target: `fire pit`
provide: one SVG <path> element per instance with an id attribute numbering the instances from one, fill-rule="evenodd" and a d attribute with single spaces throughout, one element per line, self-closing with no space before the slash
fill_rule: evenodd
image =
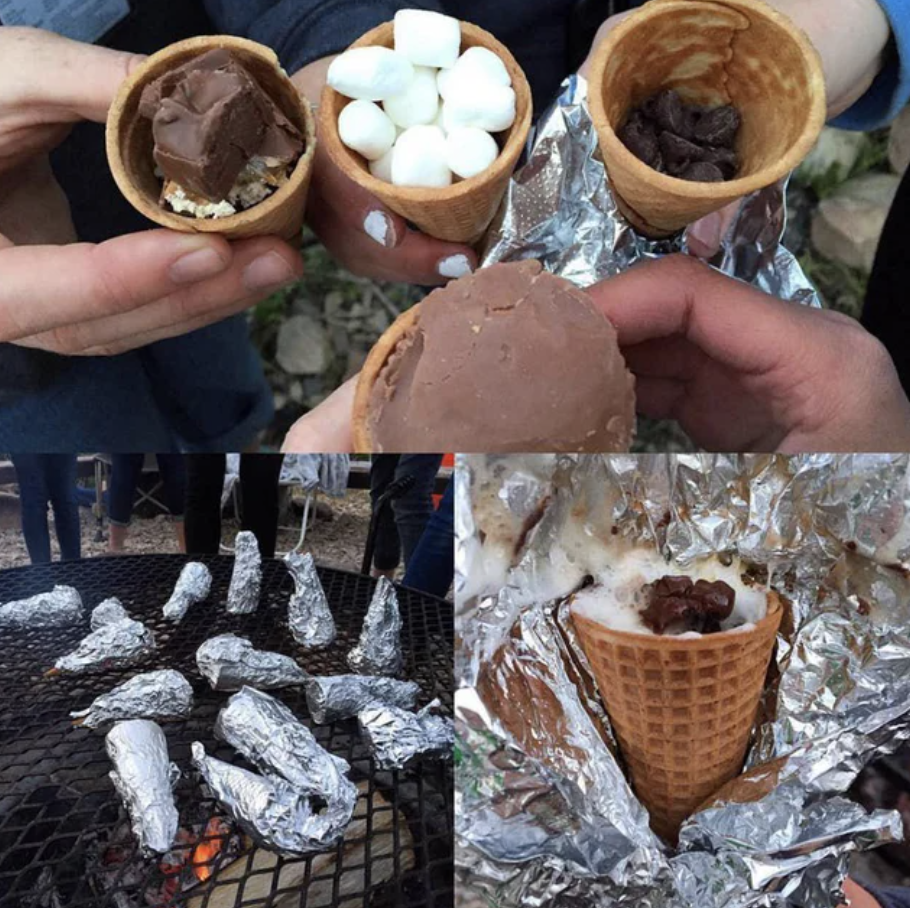
<path id="1" fill-rule="evenodd" d="M 234 559 L 221 557 L 201 558 L 213 571 L 212 593 L 175 626 L 160 613 L 186 560 L 182 555 L 105 558 L 0 572 L 0 602 L 23 598 L 63 583 L 78 588 L 88 611 L 106 597 L 117 596 L 131 615 L 152 628 L 159 646 L 155 654 L 136 668 L 45 680 L 41 674 L 85 635 L 89 626 L 18 633 L 0 631 L 0 676 L 4 681 L 0 712 L 0 908 L 111 906 L 118 908 L 176 905 L 203 908 L 362 906 L 448 906 L 452 904 L 452 764 L 426 759 L 398 771 L 380 771 L 375 765 L 353 719 L 318 726 L 310 720 L 302 689 L 290 688 L 272 692 L 307 723 L 322 746 L 348 761 L 361 795 L 344 839 L 328 852 L 288 859 L 252 845 L 214 800 L 207 799 L 190 762 L 190 743 L 200 740 L 211 755 L 251 769 L 233 749 L 213 737 L 215 717 L 230 695 L 211 691 L 196 669 L 194 653 L 203 640 L 229 631 L 249 638 L 255 647 L 290 654 L 312 675 L 348 672 L 344 657 L 357 640 L 375 583 L 369 577 L 321 567 L 318 571 L 337 625 L 338 637 L 328 650 L 307 653 L 295 644 L 286 624 L 287 603 L 294 584 L 281 561 L 264 562 L 260 607 L 253 615 L 231 616 L 223 608 Z M 142 857 L 110 779 L 103 733 L 73 727 L 69 715 L 136 673 L 160 668 L 180 670 L 193 685 L 196 701 L 191 718 L 163 724 L 171 757 L 183 772 L 175 791 L 181 826 L 177 844 L 168 856 Z M 398 590 L 406 677 L 420 683 L 422 704 L 438 696 L 449 714 L 452 707 L 453 614 L 451 604 L 402 588 Z"/>

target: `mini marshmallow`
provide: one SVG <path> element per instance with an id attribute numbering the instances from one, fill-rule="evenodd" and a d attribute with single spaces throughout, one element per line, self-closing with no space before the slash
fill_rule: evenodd
<path id="1" fill-rule="evenodd" d="M 385 154 L 376 160 L 370 161 L 369 166 L 370 173 L 375 177 L 386 182 L 392 183 L 392 163 L 395 152 L 394 146 Z"/>
<path id="2" fill-rule="evenodd" d="M 399 138 L 395 146 L 392 162 L 392 184 L 403 186 L 438 187 L 450 186 L 452 180 L 452 173 L 446 163 L 446 141 L 444 132 L 436 126 L 419 125 L 409 128 Z"/>
<path id="3" fill-rule="evenodd" d="M 373 46 L 349 49 L 339 56 L 330 64 L 326 81 L 334 89 L 347 97 L 358 100 L 381 101 L 404 91 L 414 76 L 414 68 L 408 59 L 386 47 Z"/>
<path id="4" fill-rule="evenodd" d="M 443 105 L 443 120 L 446 133 L 458 127 L 472 126 L 491 132 L 497 132 L 507 129 L 514 123 L 516 115 L 516 97 L 513 88 L 485 83 L 458 80 L 447 85 L 448 96 Z"/>
<path id="5" fill-rule="evenodd" d="M 364 100 L 353 100 L 340 113 L 338 121 L 338 129 L 341 140 L 346 146 L 360 153 L 369 161 L 374 161 L 384 156 L 392 147 L 396 138 L 395 126 L 385 112 L 373 102 Z"/>
<path id="6" fill-rule="evenodd" d="M 436 71 L 430 67 L 415 66 L 413 78 L 404 91 L 385 100 L 382 105 L 394 125 L 406 128 L 417 125 L 431 124 L 438 114 L 439 106 L 439 98 L 436 82 Z"/>
<path id="7" fill-rule="evenodd" d="M 416 65 L 440 68 L 450 67 L 454 65 L 459 55 L 461 40 L 461 27 L 457 19 L 436 12 L 420 10 L 400 10 L 394 16 L 394 50 Z"/>
<path id="8" fill-rule="evenodd" d="M 475 46 L 467 49 L 458 59 L 451 69 L 440 71 L 438 78 L 438 89 L 441 96 L 447 99 L 449 87 L 462 81 L 511 87 L 512 83 L 510 75 L 504 63 L 498 55 L 486 48 L 479 46 Z"/>
<path id="9" fill-rule="evenodd" d="M 436 76 L 437 82 L 437 93 L 444 99 L 447 97 L 448 87 L 454 71 L 454 67 L 451 68 L 439 69 Z"/>
<path id="10" fill-rule="evenodd" d="M 483 172 L 493 164 L 499 155 L 499 148 L 494 138 L 484 130 L 473 127 L 458 127 L 448 134 L 446 140 L 446 164 L 457 175 L 466 179 Z"/>

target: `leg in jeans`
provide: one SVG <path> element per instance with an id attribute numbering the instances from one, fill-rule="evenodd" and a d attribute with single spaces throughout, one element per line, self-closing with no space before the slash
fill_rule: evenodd
<path id="1" fill-rule="evenodd" d="M 77 469 L 77 454 L 51 454 L 46 456 L 48 467 L 46 475 L 46 482 L 49 499 L 54 512 L 55 528 L 62 560 L 78 560 L 81 556 L 81 527 L 76 489 Z"/>
<path id="2" fill-rule="evenodd" d="M 170 454 L 158 453 L 156 457 L 160 476 L 163 484 L 163 500 L 170 513 L 178 543 L 181 552 L 186 552 L 184 525 L 184 514 L 186 502 L 186 468 L 184 456 L 180 454 Z"/>
<path id="3" fill-rule="evenodd" d="M 401 548 L 399 537 L 391 504 L 386 504 L 375 528 L 373 564 L 374 574 L 392 576 L 400 561 Z M 374 511 L 380 498 L 394 479 L 400 456 L 392 454 L 373 455 L 371 462 L 370 485 L 371 504 Z"/>
<path id="4" fill-rule="evenodd" d="M 136 496 L 136 488 L 139 482 L 145 454 L 138 453 L 112 455 L 109 497 L 109 522 L 110 526 L 109 545 L 109 552 L 123 552 Z"/>
<path id="5" fill-rule="evenodd" d="M 402 497 L 395 501 L 394 506 L 395 520 L 403 551 L 405 567 L 409 564 L 412 555 L 418 544 L 433 510 L 432 496 L 436 476 L 442 461 L 442 454 L 402 454 L 396 472 L 396 480 L 405 475 L 413 475 L 416 481 L 413 487 Z"/>
<path id="6" fill-rule="evenodd" d="M 279 513 L 279 483 L 283 454 L 242 454 L 240 460 L 240 479 L 242 510 L 243 514 L 242 529 L 252 531 L 257 538 L 262 558 L 272 558 L 275 554 Z"/>
<path id="7" fill-rule="evenodd" d="M 34 564 L 51 562 L 50 540 L 47 517 L 46 455 L 36 454 L 12 454 L 12 460 L 16 470 L 20 496 L 22 530 L 30 558 Z"/>
<path id="8" fill-rule="evenodd" d="M 221 499 L 225 476 L 226 454 L 213 454 L 197 453 L 185 455 L 186 475 L 186 503 L 184 515 L 187 552 L 191 554 L 217 554 L 220 548 L 221 536 Z"/>
<path id="9" fill-rule="evenodd" d="M 403 581 L 404 585 L 441 598 L 445 596 L 452 582 L 454 571 L 454 518 L 453 513 L 454 491 L 454 482 L 450 480 L 438 509 L 430 516 L 425 530 L 408 564 L 408 568 Z"/>

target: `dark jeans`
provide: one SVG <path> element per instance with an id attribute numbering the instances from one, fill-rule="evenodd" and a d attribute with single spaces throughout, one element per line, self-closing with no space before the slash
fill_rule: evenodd
<path id="1" fill-rule="evenodd" d="M 120 526 L 129 526 L 145 455 L 141 453 L 135 454 L 113 454 L 112 459 L 109 504 L 109 518 L 111 523 Z M 159 475 L 163 484 L 162 500 L 172 517 L 183 517 L 186 494 L 186 473 L 183 454 L 160 454 L 156 455 Z"/>
<path id="2" fill-rule="evenodd" d="M 56 533 L 63 561 L 81 558 L 81 531 L 76 491 L 77 456 L 73 454 L 12 454 L 12 460 L 16 470 L 20 493 L 22 528 L 30 558 L 34 564 L 51 562 L 51 548 L 47 516 L 48 502 L 53 508 Z"/>
<path id="3" fill-rule="evenodd" d="M 187 490 L 185 514 L 185 528 L 187 552 L 191 554 L 218 554 L 221 540 L 221 500 L 226 468 L 226 454 L 192 454 L 186 456 L 187 478 Z M 240 487 L 242 518 L 242 529 L 252 531 L 258 540 L 261 555 L 265 558 L 275 557 L 279 511 L 279 483 L 283 454 L 242 454 L 240 460 Z"/>
<path id="4" fill-rule="evenodd" d="M 454 482 L 450 480 L 439 506 L 431 515 L 419 543 L 410 560 L 402 585 L 439 597 L 445 597 L 452 582 L 454 571 Z"/>

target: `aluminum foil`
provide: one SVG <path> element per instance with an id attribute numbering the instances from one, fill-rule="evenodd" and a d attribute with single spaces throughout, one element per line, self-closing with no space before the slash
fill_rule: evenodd
<path id="1" fill-rule="evenodd" d="M 130 619 L 129 615 L 118 598 L 112 597 L 102 601 L 92 610 L 90 618 L 90 630 L 95 631 L 107 624 L 111 624 L 126 619 Z"/>
<path id="2" fill-rule="evenodd" d="M 55 665 L 56 671 L 73 674 L 82 674 L 106 671 L 112 668 L 123 668 L 140 662 L 157 649 L 153 633 L 141 622 L 128 618 L 101 627 L 84 638 L 72 652 L 58 659 Z"/>
<path id="3" fill-rule="evenodd" d="M 73 587 L 57 585 L 52 591 L 38 594 L 27 599 L 10 602 L 0 606 L 0 629 L 9 629 L 13 630 L 62 627 L 72 626 L 80 623 L 85 618 L 81 596 Z"/>
<path id="4" fill-rule="evenodd" d="M 318 576 L 313 558 L 310 553 L 302 555 L 296 552 L 289 552 L 284 559 L 295 583 L 295 590 L 290 599 L 288 607 L 288 622 L 290 630 L 296 642 L 305 648 L 312 649 L 326 647 L 334 641 L 336 634 L 335 623 L 324 591 Z"/>
<path id="5" fill-rule="evenodd" d="M 174 670 L 164 669 L 137 675 L 95 699 L 88 709 L 69 713 L 77 724 L 90 728 L 97 728 L 108 723 L 130 719 L 171 720 L 188 717 L 192 711 L 194 699 L 192 687 L 183 675 Z"/>
<path id="6" fill-rule="evenodd" d="M 162 729 L 152 721 L 139 719 L 117 723 L 105 739 L 106 751 L 114 766 L 110 777 L 130 816 L 133 831 L 143 852 L 164 854 L 170 850 L 177 835 L 179 820 L 172 789 L 179 773 L 169 761 L 167 741 Z"/>
<path id="7" fill-rule="evenodd" d="M 235 560 L 227 598 L 227 611 L 232 614 L 248 614 L 254 612 L 258 606 L 261 586 L 261 557 L 257 539 L 251 531 L 242 531 L 237 534 L 235 541 Z"/>
<path id="8" fill-rule="evenodd" d="M 437 757 L 448 759 L 452 758 L 454 741 L 454 725 L 450 718 L 431 714 L 440 706 L 438 699 L 415 713 L 393 706 L 376 706 L 365 709 L 358 716 L 359 726 L 380 769 L 401 769 L 415 757 Z"/>
<path id="9" fill-rule="evenodd" d="M 415 707 L 420 694 L 420 687 L 417 683 L 376 676 L 346 674 L 333 676 L 311 676 L 307 681 L 305 687 L 307 703 L 311 716 L 316 723 L 322 724 L 354 717 L 367 707 L 384 705 L 408 709 Z"/>
<path id="10" fill-rule="evenodd" d="M 503 205 L 487 236 L 481 265 L 531 258 L 539 259 L 546 269 L 584 287 L 629 269 L 638 262 L 688 250 L 685 235 L 655 241 L 639 235 L 618 210 L 600 154 L 596 134 L 587 106 L 587 82 L 575 74 L 563 83 L 559 97 L 539 119 L 530 140 L 527 162 L 512 175 Z M 819 307 L 821 300 L 794 256 L 780 244 L 786 221 L 785 180 L 744 198 L 711 266 L 780 298 Z"/>
<path id="11" fill-rule="evenodd" d="M 831 908 L 842 901 L 841 887 L 851 853 L 902 839 L 900 815 L 886 810 L 868 813 L 845 795 L 864 765 L 910 741 L 910 586 L 906 569 L 910 549 L 910 455 L 898 455 L 679 455 L 531 457 L 459 457 L 456 505 L 456 596 L 459 640 L 456 705 L 458 875 L 492 906 L 641 906 L 655 908 Z M 682 829 L 678 851 L 657 840 L 619 765 L 610 725 L 560 600 L 589 572 L 597 572 L 617 535 L 656 546 L 682 564 L 708 554 L 734 553 L 768 569 L 770 584 L 792 604 L 778 640 L 776 663 L 744 774 L 714 805 L 695 814 Z M 494 497 L 518 514 L 535 515 L 497 577 L 488 571 L 481 585 L 471 579 L 475 564 L 489 565 L 480 531 L 489 507 L 471 508 L 499 484 Z"/>
<path id="12" fill-rule="evenodd" d="M 291 855 L 303 854 L 328 848 L 334 842 L 321 838 L 321 829 L 311 808 L 309 798 L 283 779 L 262 776 L 206 755 L 203 745 L 195 741 L 192 745 L 192 761 L 217 799 L 259 846 Z"/>
<path id="13" fill-rule="evenodd" d="M 306 726 L 283 704 L 267 694 L 247 687 L 230 698 L 227 706 L 220 711 L 215 728 L 216 736 L 230 744 L 264 773 L 283 778 L 299 793 L 318 797 L 326 802 L 325 808 L 314 815 L 309 825 L 309 835 L 328 844 L 340 837 L 350 820 L 357 800 L 357 788 L 347 777 L 350 767 L 346 761 L 330 753 L 319 744 Z"/>
<path id="14" fill-rule="evenodd" d="M 396 591 L 390 580 L 380 576 L 364 621 L 359 642 L 348 654 L 348 664 L 357 673 L 377 675 L 396 675 L 401 672 L 403 663 L 400 638 L 401 622 Z"/>
<path id="15" fill-rule="evenodd" d="M 197 649 L 196 662 L 200 672 L 215 690 L 236 691 L 247 685 L 262 689 L 271 689 L 304 684 L 309 676 L 291 657 L 273 652 L 256 650 L 248 639 L 225 633 L 206 641 Z"/>
<path id="16" fill-rule="evenodd" d="M 181 621 L 191 606 L 207 598 L 211 589 L 212 577 L 209 568 L 200 562 L 189 562 L 183 567 L 170 598 L 163 608 L 164 617 L 175 622 Z"/>

